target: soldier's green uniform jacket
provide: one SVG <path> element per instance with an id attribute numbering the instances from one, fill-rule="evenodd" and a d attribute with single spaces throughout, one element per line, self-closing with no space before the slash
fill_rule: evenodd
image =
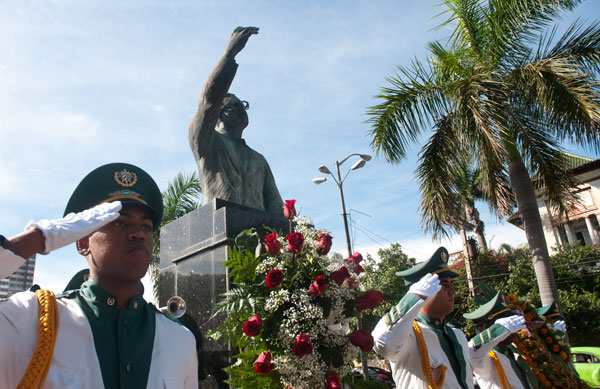
<path id="1" fill-rule="evenodd" d="M 500 325 L 493 337 L 485 338 L 483 342 L 469 342 L 461 330 L 424 314 L 419 310 L 427 303 L 417 295 L 407 293 L 378 323 L 372 333 L 375 341 L 374 351 L 390 361 L 395 384 L 399 388 L 429 389 L 421 362 L 421 352 L 413 326 L 414 320 L 418 324 L 427 348 L 429 359 L 428 363 L 432 370 L 434 378 L 440 374 L 442 365 L 446 367 L 445 377 L 442 387 L 446 389 L 465 389 L 474 387 L 472 365 L 485 358 L 493 346 L 508 336 L 508 331 Z M 431 258 L 403 272 L 397 273 L 409 284 L 416 282 L 428 273 L 439 274 L 440 278 L 457 275 L 448 269 L 447 264 L 448 254 L 446 249 L 442 247 L 436 251 Z"/>

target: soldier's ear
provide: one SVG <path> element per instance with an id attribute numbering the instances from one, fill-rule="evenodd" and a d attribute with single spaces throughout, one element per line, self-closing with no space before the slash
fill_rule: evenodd
<path id="1" fill-rule="evenodd" d="M 89 237 L 86 237 L 81 239 L 76 242 L 76 247 L 79 254 L 85 257 L 89 254 L 90 251 L 89 246 Z"/>

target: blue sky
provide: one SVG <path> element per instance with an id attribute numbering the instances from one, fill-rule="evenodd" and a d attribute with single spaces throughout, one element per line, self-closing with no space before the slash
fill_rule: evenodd
<path id="1" fill-rule="evenodd" d="M 221 54 L 234 27 L 250 25 L 260 27 L 260 34 L 253 36 L 237 58 L 240 68 L 230 91 L 250 102 L 250 123 L 244 134 L 247 143 L 265 156 L 270 163 L 283 199 L 297 199 L 297 208 L 318 226 L 332 230 L 335 251 L 346 251 L 337 187 L 331 181 L 315 187 L 310 180 L 321 175 L 316 169 L 320 164 L 330 166 L 352 153 L 372 154 L 365 114 L 367 107 L 376 103 L 374 97 L 398 64 L 407 65 L 413 57 L 424 58 L 426 42 L 448 36 L 449 30 L 431 30 L 441 22 L 439 0 L 403 1 L 177 1 L 60 1 L 0 2 L 0 221 L 1 233 L 9 236 L 21 231 L 29 219 L 59 218 L 73 189 L 84 175 L 101 164 L 120 161 L 136 164 L 148 171 L 163 190 L 178 171 L 192 172 L 197 169 L 187 141 L 187 130 L 203 84 Z M 381 158 L 374 158 L 361 169 L 352 172 L 344 184 L 346 202 L 358 227 L 353 230 L 355 248 L 374 254 L 377 248 L 393 242 L 401 243 L 406 253 L 419 259 L 427 258 L 438 244 L 420 230 L 418 210 L 419 196 L 413 174 L 419 147 L 415 146 L 407 159 L 398 165 L 390 165 Z M 61 290 L 73 274 L 86 265 L 72 245 L 38 259 L 35 281 L 44 287 Z M 509 225 L 495 223 L 484 205 L 479 205 L 493 248 L 506 241 L 515 245 L 526 241 L 523 232 Z M 600 2 L 588 0 L 574 14 L 589 18 L 600 15 Z M 459 239 L 441 242 L 452 252 L 461 248 Z M 595 153 L 584 150 L 571 150 L 595 158 Z M 351 159 L 343 167 L 348 168 L 357 160 Z"/>

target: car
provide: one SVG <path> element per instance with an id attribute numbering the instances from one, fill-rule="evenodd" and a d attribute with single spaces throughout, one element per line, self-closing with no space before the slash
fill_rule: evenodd
<path id="1" fill-rule="evenodd" d="M 573 360 L 574 366 L 581 379 L 588 383 L 594 388 L 600 388 L 600 347 L 571 347 L 571 351 L 573 356 Z"/>
<path id="2" fill-rule="evenodd" d="M 392 373 L 389 371 L 376 367 L 368 366 L 368 376 L 369 380 L 380 381 L 385 383 L 391 388 L 395 388 L 395 384 L 393 380 Z M 362 377 L 362 367 L 356 367 L 352 369 L 353 375 L 357 378 Z"/>

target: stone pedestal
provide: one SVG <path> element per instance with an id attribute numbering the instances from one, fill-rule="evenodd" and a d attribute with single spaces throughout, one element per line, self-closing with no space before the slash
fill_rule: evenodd
<path id="1" fill-rule="evenodd" d="M 221 200 L 216 200 L 162 227 L 160 242 L 160 264 L 159 305 L 164 306 L 169 298 L 175 295 L 182 297 L 187 305 L 186 312 L 197 324 L 204 338 L 203 347 L 207 373 L 216 378 L 220 387 L 227 387 L 222 383 L 226 376 L 220 369 L 230 364 L 230 353 L 226 344 L 220 344 L 206 338 L 205 334 L 219 326 L 220 322 L 219 317 L 210 320 L 214 304 L 221 299 L 221 294 L 229 290 L 229 282 L 226 269 L 221 264 L 227 260 L 228 249 L 234 242 L 235 238 L 242 230 L 253 227 L 260 228 L 265 225 L 275 229 L 287 230 L 288 222 L 284 217 Z"/>

